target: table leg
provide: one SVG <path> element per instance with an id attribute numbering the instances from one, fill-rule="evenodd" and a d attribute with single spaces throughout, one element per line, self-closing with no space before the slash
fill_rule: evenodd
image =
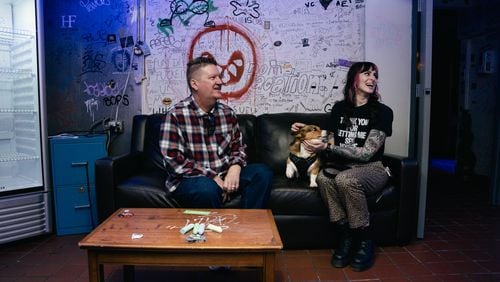
<path id="1" fill-rule="evenodd" d="M 88 257 L 88 269 L 89 281 L 91 282 L 95 282 L 104 281 L 103 276 L 102 278 L 103 272 L 102 266 L 99 266 L 97 260 L 97 254 L 94 252 L 89 250 L 87 251 Z"/>
<path id="2" fill-rule="evenodd" d="M 123 265 L 123 270 L 124 282 L 134 282 L 135 278 L 135 269 L 134 265 Z"/>
<path id="3" fill-rule="evenodd" d="M 102 264 L 97 265 L 99 266 L 99 281 L 105 281 L 104 274 L 104 265 Z"/>
<path id="4" fill-rule="evenodd" d="M 274 272 L 275 258 L 275 254 L 273 253 L 268 253 L 264 255 L 263 277 L 263 281 L 266 282 L 274 282 L 274 277 L 275 273 Z"/>

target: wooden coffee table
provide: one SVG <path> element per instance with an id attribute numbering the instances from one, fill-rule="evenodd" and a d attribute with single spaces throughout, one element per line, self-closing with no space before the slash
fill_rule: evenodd
<path id="1" fill-rule="evenodd" d="M 255 267 L 262 268 L 262 281 L 274 281 L 274 274 L 275 254 L 283 247 L 271 210 L 229 209 L 200 210 L 192 209 L 188 211 L 208 211 L 210 215 L 185 214 L 186 209 L 157 208 L 130 208 L 118 210 L 79 242 L 79 247 L 88 251 L 89 281 L 101 281 L 103 277 L 103 264 L 120 264 L 125 266 L 140 265 L 158 265 L 182 267 L 189 266 L 209 266 L 214 265 L 238 267 Z M 192 232 L 182 235 L 179 230 L 188 223 L 209 223 L 224 228 L 221 233 L 208 230 L 205 233 L 206 240 L 197 242 L 187 242 L 186 237 Z"/>

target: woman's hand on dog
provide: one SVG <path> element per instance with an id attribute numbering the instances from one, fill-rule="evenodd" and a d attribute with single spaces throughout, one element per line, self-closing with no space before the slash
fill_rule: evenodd
<path id="1" fill-rule="evenodd" d="M 304 123 L 296 122 L 292 124 L 291 127 L 291 132 L 294 133 L 300 130 L 300 128 L 304 127 L 305 125 Z"/>
<path id="2" fill-rule="evenodd" d="M 320 139 L 311 139 L 309 140 L 304 140 L 302 143 L 303 148 L 309 153 L 313 154 L 324 150 L 327 148 L 328 145 L 329 144 Z"/>

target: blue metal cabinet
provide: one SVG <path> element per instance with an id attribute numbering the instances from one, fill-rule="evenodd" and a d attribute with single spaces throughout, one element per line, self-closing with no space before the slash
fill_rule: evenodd
<path id="1" fill-rule="evenodd" d="M 97 217 L 94 169 L 95 160 L 106 156 L 106 136 L 102 134 L 90 134 L 88 135 L 65 135 L 51 136 L 50 139 L 52 179 L 54 198 L 54 204 L 56 227 L 57 235 L 62 235 L 83 233 L 91 231 L 97 225 Z"/>

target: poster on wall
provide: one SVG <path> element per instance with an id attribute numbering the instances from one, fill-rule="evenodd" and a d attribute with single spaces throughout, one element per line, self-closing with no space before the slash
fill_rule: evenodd
<path id="1" fill-rule="evenodd" d="M 364 59 L 364 43 L 365 9 L 364 0 L 333 1 L 283 0 L 268 1 L 260 0 L 220 0 L 146 0 L 145 23 L 145 40 L 151 54 L 145 58 L 145 68 L 146 78 L 143 82 L 142 109 L 143 114 L 167 112 L 174 104 L 190 95 L 185 76 L 186 64 L 191 59 L 198 56 L 211 56 L 216 59 L 223 77 L 224 102 L 231 106 L 238 114 L 256 114 L 287 112 L 328 112 L 335 101 L 342 99 L 342 91 L 346 74 L 351 62 Z"/>

